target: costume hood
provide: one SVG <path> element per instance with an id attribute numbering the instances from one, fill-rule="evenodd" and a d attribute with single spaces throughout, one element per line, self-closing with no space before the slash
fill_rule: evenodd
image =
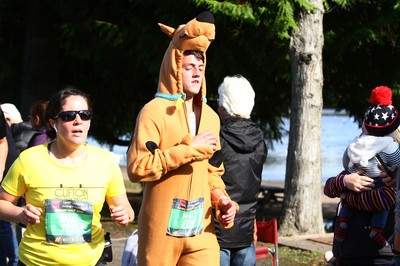
<path id="1" fill-rule="evenodd" d="M 156 97 L 166 98 L 172 100 L 185 100 L 185 96 L 182 84 L 182 61 L 184 52 L 190 50 L 199 51 L 203 53 L 204 57 L 204 70 L 205 72 L 206 60 L 206 55 L 205 53 L 210 44 L 215 38 L 215 33 L 214 16 L 209 12 L 207 11 L 200 14 L 186 24 L 179 25 L 177 29 L 158 23 L 162 31 L 172 38 L 168 48 L 164 55 L 160 71 L 158 87 Z M 202 100 L 206 101 L 206 86 L 205 77 L 203 77 L 201 89 L 199 95 L 195 96 L 194 102 L 198 102 Z"/>

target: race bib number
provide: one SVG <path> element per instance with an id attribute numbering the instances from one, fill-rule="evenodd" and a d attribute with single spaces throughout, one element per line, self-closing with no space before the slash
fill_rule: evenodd
<path id="1" fill-rule="evenodd" d="M 93 209 L 91 202 L 74 200 L 62 200 L 46 199 L 45 204 L 46 214 L 45 219 L 46 241 L 50 243 L 63 244 L 73 244 L 78 243 L 91 242 L 92 227 Z"/>
<path id="2" fill-rule="evenodd" d="M 187 200 L 175 198 L 173 202 L 167 232 L 168 235 L 179 237 L 187 237 L 197 235 L 202 233 L 204 221 L 204 198 L 200 198 L 193 200 Z"/>

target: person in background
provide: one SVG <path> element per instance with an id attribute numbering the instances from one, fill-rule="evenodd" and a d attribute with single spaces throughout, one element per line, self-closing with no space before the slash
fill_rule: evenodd
<path id="1" fill-rule="evenodd" d="M 380 177 L 381 169 L 380 164 L 384 164 L 388 167 L 388 171 L 394 172 L 400 166 L 400 150 L 399 146 L 400 132 L 398 129 L 400 124 L 400 117 L 397 110 L 392 104 L 392 90 L 386 86 L 378 86 L 372 90 L 370 95 L 371 105 L 365 115 L 362 128 L 362 134 L 353 140 L 348 146 L 343 156 L 343 168 L 351 173 L 355 173 L 361 170 L 365 171 L 364 175 L 368 176 L 374 179 L 374 190 L 379 189 L 382 191 L 374 191 L 362 193 L 363 198 L 359 199 L 350 192 L 348 196 L 346 192 L 341 196 L 342 202 L 342 208 L 339 217 L 339 226 L 336 230 L 335 235 L 337 241 L 344 241 L 354 209 L 359 209 L 372 208 L 379 204 L 384 203 L 386 206 L 384 211 L 372 211 L 371 229 L 370 236 L 372 240 L 382 247 L 389 244 L 382 234 L 389 210 L 395 205 L 395 197 L 396 193 L 395 188 L 386 186 L 382 181 Z M 382 197 L 379 192 L 387 192 L 388 197 Z M 362 208 L 359 206 L 366 205 Z"/>
<path id="2" fill-rule="evenodd" d="M 331 265 L 395 265 L 394 256 L 391 245 L 387 245 L 383 248 L 370 238 L 372 212 L 369 210 L 361 210 L 355 209 L 352 217 L 352 221 L 349 225 L 345 241 L 337 241 L 335 236 L 332 249 L 333 255 Z M 374 191 L 379 193 L 380 189 L 373 190 L 374 186 L 374 179 L 364 175 L 364 170 L 353 174 L 343 170 L 339 175 L 330 178 L 325 182 L 324 189 L 324 194 L 331 198 L 341 197 L 342 193 L 353 194 L 359 194 L 367 192 L 371 193 Z M 392 208 L 389 213 L 382 235 L 387 239 L 394 234 L 394 213 Z M 380 174 L 382 181 L 389 186 L 394 186 L 394 181 L 384 172 Z M 335 219 L 334 227 L 339 227 L 339 219 Z M 382 212 L 385 210 L 384 206 L 380 206 Z M 381 196 L 389 196 L 385 193 L 382 193 Z M 390 200 L 390 197 L 386 199 L 384 200 Z"/>
<path id="3" fill-rule="evenodd" d="M 30 139 L 26 148 L 29 148 L 37 145 L 44 144 L 51 141 L 51 140 L 47 135 L 48 126 L 46 125 L 45 118 L 45 112 L 47 104 L 47 101 L 43 100 L 40 100 L 33 103 L 30 108 L 30 121 L 32 128 L 36 131 Z M 16 231 L 18 244 L 21 241 L 25 228 L 17 224 Z M 17 206 L 24 207 L 26 204 L 25 196 L 23 194 L 18 200 L 16 204 Z"/>
<path id="4" fill-rule="evenodd" d="M 30 140 L 36 131 L 32 129 L 32 128 L 29 122 L 24 122 L 19 111 L 14 104 L 8 103 L 1 104 L 1 108 L 8 123 L 11 128 L 13 140 L 19 152 L 21 152 L 26 149 Z"/>
<path id="5" fill-rule="evenodd" d="M 210 160 L 217 160 L 224 165 L 225 171 L 222 178 L 226 186 L 226 190 L 232 199 L 239 204 L 239 210 L 236 214 L 233 227 L 229 229 L 224 228 L 215 220 L 216 231 L 218 242 L 220 246 L 220 266 L 230 266 L 256 265 L 255 242 L 255 229 L 256 210 L 262 177 L 262 173 L 263 165 L 267 157 L 267 149 L 264 140 L 264 134 L 260 127 L 251 120 L 250 117 L 254 104 L 255 93 L 251 85 L 247 79 L 240 75 L 225 77 L 218 89 L 219 98 L 218 101 L 219 106 L 218 110 L 221 120 L 221 129 L 220 133 L 221 145 L 221 151 Z"/>
<path id="6" fill-rule="evenodd" d="M 52 127 L 48 132 L 52 142 L 32 147 L 21 153 L 8 172 L 0 188 L 0 218 L 17 223 L 24 223 L 27 227 L 19 247 L 19 265 L 41 266 L 52 265 L 103 265 L 107 264 L 102 256 L 104 249 L 104 232 L 100 220 L 100 215 L 104 202 L 107 201 L 110 211 L 111 217 L 118 226 L 125 226 L 134 220 L 134 212 L 128 201 L 121 171 L 113 156 L 108 152 L 99 148 L 85 144 L 92 117 L 92 109 L 90 101 L 87 95 L 73 87 L 69 86 L 54 94 L 49 101 L 45 116 L 46 122 Z M 25 194 L 26 198 L 26 204 L 24 208 L 14 205 L 18 198 Z"/>
<path id="7" fill-rule="evenodd" d="M 18 262 L 18 245 L 15 232 L 12 224 L 8 221 L 0 219 L 0 266 L 16 266 Z M 12 135 L 11 130 L 4 116 L 2 109 L 0 107 L 0 164 L 1 162 L 0 168 L 4 169 L 2 172 L 0 183 L 1 184 L 4 177 L 15 160 L 18 157 L 19 153 L 15 146 Z"/>
<path id="8" fill-rule="evenodd" d="M 6 173 L 5 174 L 6 163 L 8 151 L 7 135 L 6 126 L 6 121 L 3 113 L 0 107 L 0 178 L 1 178 L 0 182 L 2 181 L 3 177 Z"/>
<path id="9" fill-rule="evenodd" d="M 40 101 L 35 101 L 30 107 L 30 122 L 33 129 L 37 131 L 31 138 L 27 146 L 28 148 L 31 147 L 51 141 L 52 140 L 48 137 L 46 133 L 48 129 L 48 127 L 45 121 L 45 113 L 47 105 L 48 102 L 44 100 L 38 100 Z"/>
<path id="10" fill-rule="evenodd" d="M 144 182 L 143 198 L 138 221 L 138 265 L 205 265 L 212 266 L 219 265 L 219 248 L 214 228 L 212 205 L 217 209 L 216 216 L 223 227 L 232 226 L 238 204 L 231 200 L 225 190 L 225 186 L 221 177 L 224 170 L 222 165 L 217 166 L 210 164 L 209 160 L 220 147 L 219 138 L 220 122 L 218 116 L 206 102 L 206 84 L 204 76 L 206 61 L 205 52 L 215 36 L 214 18 L 210 12 L 203 12 L 186 24 L 181 25 L 176 29 L 159 23 L 162 31 L 172 38 L 161 65 L 158 89 L 154 99 L 145 105 L 138 115 L 136 125 L 127 154 L 127 172 L 131 182 Z"/>

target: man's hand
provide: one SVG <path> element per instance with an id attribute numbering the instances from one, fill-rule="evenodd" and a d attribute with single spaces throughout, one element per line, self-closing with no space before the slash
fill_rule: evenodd
<path id="1" fill-rule="evenodd" d="M 221 196 L 217 203 L 220 211 L 221 211 L 221 215 L 218 218 L 220 222 L 223 226 L 226 226 L 234 221 L 235 216 L 237 211 L 237 204 L 225 196 Z"/>
<path id="2" fill-rule="evenodd" d="M 217 137 L 211 132 L 209 131 L 205 131 L 193 137 L 192 147 L 193 146 L 211 146 L 214 152 L 216 149 L 217 141 Z"/>
<path id="3" fill-rule="evenodd" d="M 381 172 L 380 177 L 385 184 L 387 186 L 392 187 L 396 187 L 396 173 L 393 173 L 391 174 L 395 176 L 388 176 L 386 172 Z"/>

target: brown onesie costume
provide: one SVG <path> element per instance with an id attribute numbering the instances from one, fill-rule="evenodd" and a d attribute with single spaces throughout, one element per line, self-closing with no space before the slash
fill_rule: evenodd
<path id="1" fill-rule="evenodd" d="M 175 29 L 159 23 L 162 31 L 173 38 L 164 56 L 160 71 L 158 89 L 155 98 L 145 105 L 138 116 L 135 130 L 127 155 L 127 167 L 130 180 L 134 182 L 144 182 L 143 200 L 139 215 L 139 238 L 138 261 L 139 265 L 219 265 L 219 247 L 216 239 L 213 218 L 211 191 L 216 188 L 221 188 L 226 195 L 224 183 L 221 178 L 224 171 L 223 166 L 213 166 L 207 161 L 214 153 L 210 146 L 195 147 L 191 145 L 193 136 L 190 132 L 186 110 L 184 106 L 185 96 L 182 85 L 182 61 L 184 51 L 191 50 L 200 51 L 204 54 L 215 35 L 214 20 L 210 12 L 203 12 L 196 18 Z M 197 132 L 211 131 L 215 136 L 219 136 L 220 124 L 218 115 L 205 103 L 206 89 L 205 77 L 203 78 L 200 92 L 194 97 L 194 103 L 201 107 L 200 119 Z M 216 149 L 220 149 L 219 140 Z M 204 69 L 206 63 L 204 57 Z"/>

